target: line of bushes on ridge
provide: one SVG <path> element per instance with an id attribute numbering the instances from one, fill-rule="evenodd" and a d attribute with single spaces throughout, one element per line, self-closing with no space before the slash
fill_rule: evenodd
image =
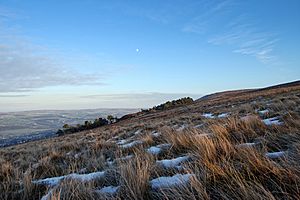
<path id="1" fill-rule="evenodd" d="M 195 101 L 190 97 L 185 97 L 177 100 L 169 101 L 167 101 L 167 102 L 154 107 L 149 109 L 143 109 L 140 111 L 144 112 L 159 111 L 166 110 L 182 105 L 187 105 L 192 103 Z"/>
<path id="2" fill-rule="evenodd" d="M 119 119 L 116 117 L 111 116 L 113 115 L 108 115 L 107 118 L 100 118 L 96 119 L 93 121 L 85 121 L 85 123 L 83 124 L 77 124 L 76 126 L 68 125 L 70 124 L 65 124 L 63 125 L 63 129 L 59 129 L 56 134 L 59 136 L 66 135 L 64 134 L 69 134 L 92 129 L 117 122 Z"/>

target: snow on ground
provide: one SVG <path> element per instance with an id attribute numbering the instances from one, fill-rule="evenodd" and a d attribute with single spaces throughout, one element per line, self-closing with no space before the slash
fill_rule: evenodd
<path id="1" fill-rule="evenodd" d="M 213 119 L 211 118 L 215 118 L 215 117 L 212 113 L 206 113 L 202 114 L 203 117 Z"/>
<path id="2" fill-rule="evenodd" d="M 74 158 L 77 159 L 82 155 L 82 153 L 78 153 L 74 155 Z"/>
<path id="3" fill-rule="evenodd" d="M 282 157 L 287 153 L 283 151 L 278 151 L 280 152 L 273 152 L 264 154 L 267 155 L 265 156 L 271 159 L 274 159 Z"/>
<path id="4" fill-rule="evenodd" d="M 117 142 L 118 145 L 123 145 L 128 142 L 126 141 L 128 140 L 123 139 Z"/>
<path id="5" fill-rule="evenodd" d="M 113 165 L 113 164 L 115 161 L 110 157 L 106 159 L 106 163 L 109 165 Z"/>
<path id="6" fill-rule="evenodd" d="M 156 131 L 153 131 L 151 134 L 155 137 L 158 137 L 162 134 Z"/>
<path id="7" fill-rule="evenodd" d="M 189 159 L 191 157 L 187 156 L 182 156 L 184 157 L 180 157 L 173 159 L 168 159 L 156 161 L 157 164 L 162 166 L 166 168 L 173 168 L 177 167 L 178 168 L 181 163 Z"/>
<path id="8" fill-rule="evenodd" d="M 217 116 L 219 118 L 225 118 L 229 116 L 229 113 L 222 113 Z"/>
<path id="9" fill-rule="evenodd" d="M 263 115 L 261 116 L 265 115 L 269 113 L 269 110 L 267 109 L 263 110 L 258 111 L 259 115 Z"/>
<path id="10" fill-rule="evenodd" d="M 256 145 L 258 143 L 243 143 L 236 146 L 241 148 L 245 147 L 252 147 Z"/>
<path id="11" fill-rule="evenodd" d="M 150 184 L 153 190 L 154 189 L 165 188 L 177 186 L 183 186 L 189 183 L 191 177 L 196 176 L 193 174 L 183 174 L 185 175 L 180 174 L 176 174 L 176 175 L 169 177 L 161 177 L 154 179 L 150 181 Z"/>
<path id="12" fill-rule="evenodd" d="M 137 135 L 141 133 L 141 130 L 138 130 L 134 132 L 134 135 Z"/>
<path id="13" fill-rule="evenodd" d="M 107 186 L 105 187 L 104 187 L 98 190 L 95 191 L 98 193 L 105 194 L 114 195 L 119 190 L 120 186 Z"/>
<path id="14" fill-rule="evenodd" d="M 42 196 L 41 200 L 46 200 L 51 199 L 52 194 L 54 189 L 50 189 L 46 195 Z"/>
<path id="15" fill-rule="evenodd" d="M 142 144 L 143 142 L 139 140 L 135 140 L 137 141 L 129 142 L 131 143 L 121 145 L 120 147 L 125 148 L 130 148 L 139 144 Z"/>
<path id="16" fill-rule="evenodd" d="M 129 155 L 119 158 L 121 160 L 127 160 L 133 158 L 133 155 Z"/>
<path id="17" fill-rule="evenodd" d="M 204 124 L 203 123 L 201 124 L 195 125 L 194 128 L 201 128 Z"/>
<path id="18" fill-rule="evenodd" d="M 67 177 L 68 176 L 61 176 L 59 177 L 55 177 L 43 179 L 38 180 L 34 181 L 31 181 L 35 184 L 42 185 L 46 185 L 52 187 L 58 185 L 60 182 L 61 181 Z"/>
<path id="19" fill-rule="evenodd" d="M 272 125 L 281 125 L 284 123 L 282 122 L 277 118 L 279 117 L 274 117 L 272 118 L 268 118 L 263 120 L 263 124 L 264 123 L 269 126 Z"/>
<path id="20" fill-rule="evenodd" d="M 83 182 L 87 182 L 92 181 L 97 179 L 102 178 L 105 176 L 105 171 L 101 171 L 99 172 L 95 172 L 87 174 L 77 174 L 75 173 L 58 177 L 54 177 L 50 178 L 42 179 L 34 181 L 32 181 L 34 184 L 51 186 L 52 187 L 58 185 L 62 180 L 67 179 L 72 179 L 77 180 Z"/>
<path id="21" fill-rule="evenodd" d="M 147 152 L 154 155 L 158 155 L 162 150 L 161 148 L 154 146 L 153 146 L 149 148 L 148 147 Z"/>
<path id="22" fill-rule="evenodd" d="M 164 143 L 166 144 L 162 144 L 155 146 L 153 146 L 147 149 L 147 152 L 152 154 L 154 155 L 158 155 L 162 150 L 167 149 L 171 147 L 171 144 L 170 144 Z"/>

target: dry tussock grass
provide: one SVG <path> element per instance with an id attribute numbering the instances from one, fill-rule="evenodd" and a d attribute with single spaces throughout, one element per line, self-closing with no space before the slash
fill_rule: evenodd
<path id="1" fill-rule="evenodd" d="M 24 200 L 39 199 L 50 190 L 52 195 L 47 199 L 57 200 L 63 199 L 229 199 L 300 199 L 300 144 L 300 103 L 299 86 L 280 89 L 274 89 L 232 96 L 225 99 L 221 97 L 195 103 L 186 107 L 163 112 L 153 113 L 106 127 L 42 141 L 5 148 L 0 150 L 0 199 L 20 199 Z M 66 179 L 59 184 L 52 188 L 33 184 L 33 180 L 76 173 L 87 173 L 106 170 L 104 179 L 85 183 L 71 179 Z M 157 189 L 151 189 L 150 180 L 163 176 L 172 176 L 178 173 L 193 175 L 187 184 Z M 156 160 L 172 159 L 181 156 L 189 156 L 188 160 L 181 163 L 179 168 L 167 168 L 157 165 Z M 104 195 L 95 191 L 105 186 L 121 186 L 115 195 Z M 151 155 L 145 149 L 160 144 L 170 144 L 170 147 L 164 149 L 157 155 Z M 262 119 L 277 116 L 284 124 L 280 126 L 274 125 L 268 126 L 263 123 Z M 138 140 L 143 142 L 130 148 L 122 148 L 116 143 L 122 139 L 130 142 Z M 206 119 L 201 115 L 207 112 L 211 112 L 216 116 L 223 113 L 230 113 L 230 117 L 224 118 Z M 284 156 L 274 159 L 267 158 L 266 152 L 285 151 Z M 266 109 L 270 112 L 261 115 L 257 111 Z M 158 131 L 161 136 L 153 136 L 152 131 Z M 239 146 L 244 143 L 255 143 L 255 145 Z M 175 130 L 184 124 L 188 127 Z M 193 128 L 199 124 L 204 124 L 200 127 Z M 142 132 L 135 134 L 137 130 Z"/>

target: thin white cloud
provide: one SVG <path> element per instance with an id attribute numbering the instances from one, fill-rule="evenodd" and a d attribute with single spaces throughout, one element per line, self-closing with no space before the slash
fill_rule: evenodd
<path id="1" fill-rule="evenodd" d="M 234 0 L 227 0 L 223 1 L 202 1 L 202 4 L 199 8 L 199 14 L 196 16 L 182 28 L 182 31 L 187 32 L 200 34 L 209 36 L 208 43 L 215 45 L 227 45 L 231 47 L 233 52 L 254 57 L 261 62 L 270 64 L 274 64 L 278 62 L 278 58 L 274 53 L 275 46 L 278 41 L 276 34 L 263 30 L 252 20 L 250 16 L 244 13 L 243 14 L 235 12 L 235 8 L 241 8 L 243 4 Z M 215 35 L 212 38 L 211 35 Z"/>
<path id="2" fill-rule="evenodd" d="M 12 19 L 18 18 L 18 15 L 7 8 L 2 6 L 0 6 L 0 21 Z"/>
<path id="3" fill-rule="evenodd" d="M 234 2 L 232 0 L 214 1 L 209 0 L 209 1 L 203 0 L 197 7 L 197 11 L 198 9 L 197 15 L 184 25 L 182 29 L 180 29 L 184 32 L 203 34 L 207 32 L 210 28 L 211 24 L 214 24 L 217 19 L 223 15 L 228 12 L 235 6 Z"/>
<path id="4" fill-rule="evenodd" d="M 33 50 L 29 47 L 25 45 L 21 45 L 5 44 L 7 45 L 0 44 L 0 92 L 18 92 L 31 91 L 36 89 L 45 87 L 49 86 L 70 85 L 80 85 L 101 84 L 100 80 L 103 78 L 99 75 L 91 74 L 84 74 L 73 71 L 72 69 L 61 65 L 56 61 L 52 58 L 46 55 L 40 55 Z"/>
<path id="5" fill-rule="evenodd" d="M 232 24 L 228 31 L 221 33 L 214 37 L 208 40 L 209 43 L 216 45 L 230 45 L 233 49 L 233 53 L 239 53 L 245 55 L 253 56 L 261 62 L 270 64 L 272 63 L 276 63 L 277 57 L 273 53 L 275 46 L 278 41 L 278 39 L 275 34 L 270 33 L 259 30 L 256 26 L 246 22 L 243 24 Z"/>
<path id="6" fill-rule="evenodd" d="M 5 23 L 1 23 L 1 19 L 11 17 L 13 14 L 0 8 L 0 86 L 0 93 L 17 92 L 25 92 L 34 90 L 45 87 L 52 86 L 71 85 L 75 86 L 82 85 L 87 85 L 102 84 L 103 77 L 98 74 L 85 74 L 77 72 L 69 66 L 62 65 L 59 59 L 48 53 L 47 48 L 41 47 L 33 44 L 17 33 L 14 28 L 5 26 Z"/>
<path id="7" fill-rule="evenodd" d="M 26 97 L 30 95 L 20 94 L 10 94 L 4 95 L 0 94 L 0 97 L 3 98 L 11 98 L 22 97 Z"/>

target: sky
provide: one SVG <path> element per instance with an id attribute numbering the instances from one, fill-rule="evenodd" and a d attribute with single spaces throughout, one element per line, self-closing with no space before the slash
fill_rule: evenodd
<path id="1" fill-rule="evenodd" d="M 262 87 L 297 80 L 300 76 L 300 0 L 253 0 L 249 1 L 231 0 L 121 0 L 45 0 L 41 1 L 27 0 L 0 0 L 0 112 L 43 109 L 125 108 L 147 108 L 171 100 L 187 96 L 197 98 L 210 93 L 227 90 Z"/>

